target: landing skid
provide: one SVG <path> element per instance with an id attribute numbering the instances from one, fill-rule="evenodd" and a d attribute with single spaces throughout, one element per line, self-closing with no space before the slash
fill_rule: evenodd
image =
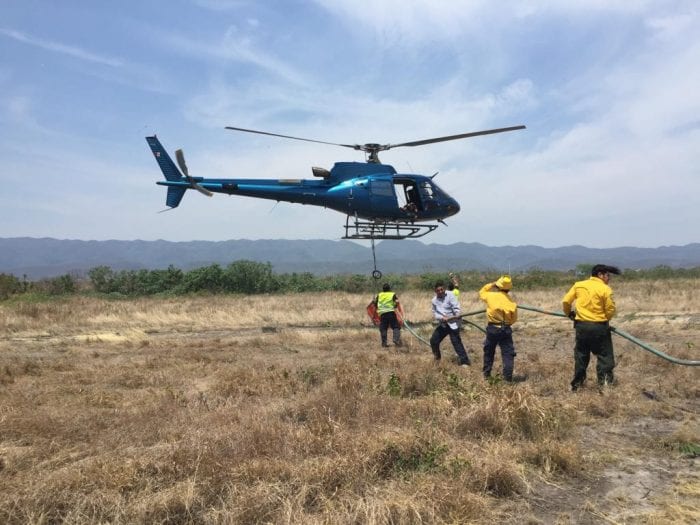
<path id="1" fill-rule="evenodd" d="M 383 222 L 361 221 L 354 217 L 347 216 L 345 227 L 345 234 L 344 239 L 397 240 L 411 238 L 419 238 L 437 229 L 438 224 L 419 224 L 392 222 Z"/>

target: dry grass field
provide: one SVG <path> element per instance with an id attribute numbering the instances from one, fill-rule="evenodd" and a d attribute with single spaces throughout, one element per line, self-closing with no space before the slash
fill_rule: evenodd
<path id="1" fill-rule="evenodd" d="M 514 334 L 517 352 L 516 373 L 527 378 L 513 385 L 482 381 L 480 372 L 482 332 L 468 327 L 462 335 L 474 365 L 466 369 L 455 366 L 449 340 L 443 341 L 443 364 L 435 366 L 428 348 L 404 330 L 405 348 L 380 349 L 378 331 L 369 325 L 363 309 L 371 297 L 348 294 L 303 294 L 279 296 L 225 296 L 111 301 L 77 296 L 61 300 L 0 303 L 0 523 L 505 523 L 509 524 L 692 523 L 700 522 L 700 429 L 700 368 L 673 365 L 615 336 L 617 385 L 598 392 L 592 362 L 586 388 L 571 394 L 573 332 L 570 321 L 523 311 Z M 700 360 L 700 299 L 697 281 L 613 283 L 620 314 L 614 325 L 677 357 Z M 397 290 L 408 317 L 426 337 L 430 334 L 429 294 Z M 558 312 L 565 289 L 516 293 L 519 302 Z M 464 311 L 481 309 L 475 291 L 461 293 Z"/>

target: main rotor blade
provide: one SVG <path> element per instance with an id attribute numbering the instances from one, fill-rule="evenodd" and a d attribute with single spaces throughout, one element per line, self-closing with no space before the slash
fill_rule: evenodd
<path id="1" fill-rule="evenodd" d="M 455 140 L 472 137 L 491 134 L 506 132 L 523 129 L 527 127 L 523 125 L 510 127 L 493 129 L 467 133 L 441 137 L 415 141 L 388 145 L 387 149 L 404 146 L 417 146 L 440 142 Z"/>
<path id="2" fill-rule="evenodd" d="M 333 145 L 355 149 L 359 149 L 362 147 L 358 145 L 341 144 L 311 139 L 297 137 L 274 133 L 241 128 L 236 127 L 226 126 L 225 129 L 245 132 L 266 135 L 297 140 L 318 143 L 330 145 Z"/>

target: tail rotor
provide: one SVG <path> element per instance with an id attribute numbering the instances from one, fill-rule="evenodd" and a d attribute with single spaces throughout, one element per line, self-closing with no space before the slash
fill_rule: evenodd
<path id="1" fill-rule="evenodd" d="M 209 197 L 210 197 L 214 194 L 205 188 L 198 184 L 194 178 L 189 175 L 188 169 L 184 158 L 184 154 L 182 149 L 178 149 L 175 153 L 177 162 L 180 169 L 184 176 L 187 180 L 192 188 Z"/>

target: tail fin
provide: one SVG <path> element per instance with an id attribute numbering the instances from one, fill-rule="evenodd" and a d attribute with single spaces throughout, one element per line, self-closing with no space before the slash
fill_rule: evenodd
<path id="1" fill-rule="evenodd" d="M 145 137 L 163 174 L 168 181 L 184 181 L 185 179 L 166 151 L 161 144 L 157 137 L 155 135 L 150 137 Z M 168 203 L 170 200 L 170 190 L 168 193 Z M 177 201 L 179 204 L 179 199 Z"/>
<path id="2" fill-rule="evenodd" d="M 172 187 L 168 187 L 166 201 L 166 205 L 170 208 L 174 208 L 178 206 L 184 195 L 187 188 L 185 187 Z"/>
<path id="3" fill-rule="evenodd" d="M 172 160 L 155 135 L 146 138 L 148 144 L 151 149 L 158 164 L 166 180 L 172 182 L 183 182 L 186 180 Z M 187 187 L 176 185 L 174 186 L 169 186 L 167 191 L 166 204 L 169 208 L 174 208 L 179 205 L 185 193 Z"/>

